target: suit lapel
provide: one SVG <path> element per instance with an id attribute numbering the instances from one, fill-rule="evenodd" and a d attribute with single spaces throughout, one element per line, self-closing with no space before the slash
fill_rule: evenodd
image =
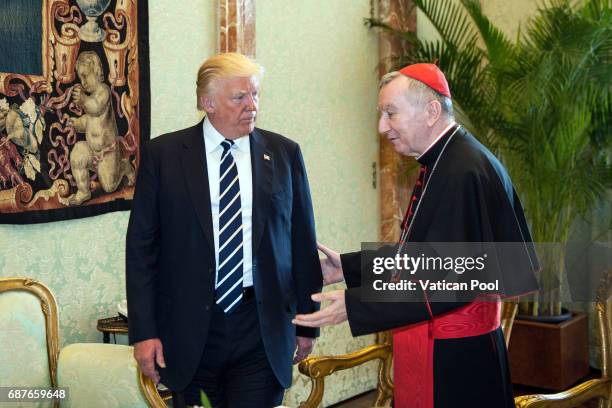
<path id="1" fill-rule="evenodd" d="M 274 163 L 274 158 L 271 152 L 266 148 L 267 142 L 266 138 L 256 129 L 250 134 L 251 154 L 253 193 L 253 229 L 252 240 L 253 254 L 256 254 L 262 237 L 263 231 L 269 210 Z"/>
<path id="2" fill-rule="evenodd" d="M 200 224 L 204 232 L 204 234 L 211 248 L 214 248 L 212 217 L 211 203 L 208 178 L 207 173 L 207 165 L 202 127 L 203 120 L 199 124 L 189 129 L 189 134 L 184 143 L 184 150 L 181 158 L 183 171 L 188 190 Z"/>

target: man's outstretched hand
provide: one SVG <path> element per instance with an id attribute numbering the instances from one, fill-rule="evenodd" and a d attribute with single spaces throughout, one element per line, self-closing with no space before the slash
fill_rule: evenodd
<path id="1" fill-rule="evenodd" d="M 329 305 L 322 309 L 316 312 L 308 314 L 299 314 L 291 321 L 296 325 L 308 327 L 319 327 L 339 324 L 347 320 L 347 314 L 345 302 L 345 290 L 336 290 L 328 292 L 314 294 L 310 297 L 315 301 L 319 302 L 326 301 L 332 301 Z"/>

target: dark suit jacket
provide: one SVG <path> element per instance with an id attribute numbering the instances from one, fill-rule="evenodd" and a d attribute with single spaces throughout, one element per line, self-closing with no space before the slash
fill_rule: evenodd
<path id="1" fill-rule="evenodd" d="M 161 338 L 167 369 L 159 369 L 162 382 L 172 390 L 181 391 L 190 383 L 198 365 L 205 345 L 214 299 L 215 255 L 209 187 L 202 126 L 201 122 L 195 126 L 155 138 L 143 145 L 139 171 L 126 240 L 126 272 L 130 344 L 155 337 Z M 291 320 L 296 313 L 312 313 L 319 305 L 310 299 L 310 294 L 321 291 L 322 279 L 317 251 L 313 213 L 307 177 L 300 149 L 296 143 L 280 135 L 257 128 L 250 134 L 253 192 L 253 235 L 253 279 L 264 346 L 271 366 L 282 386 L 289 387 L 291 383 L 292 359 L 295 348 L 295 336 L 316 337 L 319 331 L 292 325 Z"/>

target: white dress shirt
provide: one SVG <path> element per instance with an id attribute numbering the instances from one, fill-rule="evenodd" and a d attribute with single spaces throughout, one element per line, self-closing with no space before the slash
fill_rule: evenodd
<path id="1" fill-rule="evenodd" d="M 243 287 L 253 286 L 252 271 L 252 216 L 253 188 L 249 134 L 235 139 L 231 149 L 231 153 L 236 163 L 239 178 L 243 233 Z M 211 204 L 216 263 L 216 273 L 215 284 L 218 280 L 219 258 L 219 215 L 220 161 L 223 150 L 221 144 L 225 137 L 220 134 L 206 116 L 203 125 L 203 131 Z"/>

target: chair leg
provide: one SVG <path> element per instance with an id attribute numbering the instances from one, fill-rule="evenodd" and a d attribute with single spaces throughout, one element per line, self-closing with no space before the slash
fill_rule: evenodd
<path id="1" fill-rule="evenodd" d="M 310 394 L 307 400 L 300 404 L 298 408 L 315 408 L 319 407 L 323 397 L 324 391 L 324 378 L 311 378 L 312 385 L 312 389 Z"/>

